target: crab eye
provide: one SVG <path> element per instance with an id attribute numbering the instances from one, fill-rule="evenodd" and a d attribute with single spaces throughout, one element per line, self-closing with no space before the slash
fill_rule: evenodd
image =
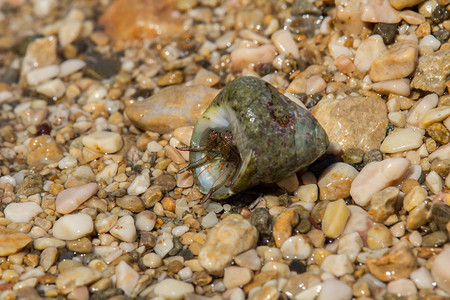
<path id="1" fill-rule="evenodd" d="M 213 130 L 213 132 L 212 130 L 209 134 L 209 138 L 210 140 L 214 140 L 217 139 L 218 135 L 218 134 L 217 132 Z"/>

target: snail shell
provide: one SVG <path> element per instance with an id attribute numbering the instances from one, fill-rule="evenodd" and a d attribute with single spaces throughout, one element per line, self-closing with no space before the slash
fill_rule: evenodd
<path id="1" fill-rule="evenodd" d="M 240 77 L 229 83 L 214 99 L 195 125 L 190 146 L 190 168 L 193 173 L 198 189 L 204 194 L 214 199 L 223 199 L 260 183 L 273 183 L 291 175 L 315 161 L 319 157 L 324 154 L 329 144 L 328 138 L 325 131 L 309 111 L 293 102 L 268 83 L 255 77 Z M 211 146 L 211 132 L 220 137 L 217 147 Z"/>

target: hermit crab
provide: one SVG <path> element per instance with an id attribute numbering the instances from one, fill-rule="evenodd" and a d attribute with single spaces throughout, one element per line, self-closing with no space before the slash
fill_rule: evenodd
<path id="1" fill-rule="evenodd" d="M 310 112 L 289 99 L 268 83 L 255 77 L 240 77 L 230 82 L 214 99 L 195 125 L 190 146 L 182 149 L 190 151 L 189 166 L 183 170 L 191 169 L 198 188 L 205 195 L 203 202 L 210 198 L 215 199 L 224 199 L 260 183 L 271 183 L 276 182 L 295 173 L 313 162 L 325 152 L 329 143 L 328 138 L 324 130 Z"/>

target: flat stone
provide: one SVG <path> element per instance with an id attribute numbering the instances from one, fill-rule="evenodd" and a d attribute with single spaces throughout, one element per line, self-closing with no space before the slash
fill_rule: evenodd
<path id="1" fill-rule="evenodd" d="M 168 1 L 148 0 L 142 0 L 130 2 L 126 0 L 115 0 L 108 8 L 99 19 L 100 24 L 105 26 L 105 31 L 109 37 L 116 41 L 117 46 L 123 45 L 128 41 L 139 39 L 152 38 L 161 35 L 165 36 L 181 32 L 184 19 L 182 15 L 173 16 L 177 1 L 173 0 Z"/>
<path id="2" fill-rule="evenodd" d="M 123 140 L 119 133 L 106 131 L 96 131 L 82 138 L 82 142 L 84 146 L 94 151 L 101 153 L 114 153 L 118 151 L 122 148 L 123 144 Z"/>
<path id="3" fill-rule="evenodd" d="M 255 247 L 258 237 L 258 233 L 255 227 L 254 227 L 240 215 L 232 214 L 224 219 L 211 229 L 208 231 L 205 243 L 203 245 L 198 256 L 200 265 L 213 275 L 218 274 L 222 274 L 225 266 L 231 262 L 234 256 Z"/>
<path id="4" fill-rule="evenodd" d="M 350 216 L 350 211 L 343 199 L 340 199 L 329 203 L 326 208 L 324 216 L 322 222 L 322 231 L 327 237 L 336 238 L 343 232 L 348 220 Z"/>
<path id="5" fill-rule="evenodd" d="M 326 271 L 324 272 L 329 272 L 338 277 L 342 276 L 346 274 L 351 274 L 354 270 L 352 262 L 349 259 L 347 255 L 343 254 L 332 254 L 327 256 L 320 266 L 321 270 Z"/>
<path id="6" fill-rule="evenodd" d="M 53 232 L 53 236 L 59 239 L 66 240 L 74 240 L 82 237 L 91 233 L 94 229 L 93 222 L 90 216 L 85 214 L 74 214 L 70 215 L 67 215 L 60 218 L 56 221 L 52 228 Z"/>
<path id="7" fill-rule="evenodd" d="M 386 153 L 393 153 L 406 151 L 410 150 L 417 149 L 423 144 L 423 136 L 421 133 L 409 128 L 397 128 L 387 136 L 382 143 L 380 148 L 381 152 Z"/>
<path id="8" fill-rule="evenodd" d="M 401 78 L 406 77 L 414 71 L 416 66 L 418 54 L 418 47 L 416 42 L 409 40 L 404 40 L 396 43 L 381 56 L 373 61 L 370 68 L 369 75 L 372 81 L 374 82 Z"/>
<path id="9" fill-rule="evenodd" d="M 75 268 L 70 268 L 59 275 L 56 280 L 56 285 L 62 293 L 67 294 L 76 288 L 87 285 L 101 278 L 102 275 L 100 271 L 88 267 L 80 266 Z"/>
<path id="10" fill-rule="evenodd" d="M 79 186 L 66 189 L 62 191 L 57 195 L 55 203 L 56 211 L 62 214 L 66 214 L 70 213 L 75 210 L 83 203 L 96 193 L 98 189 L 98 185 L 95 183 L 91 183 Z"/>
<path id="11" fill-rule="evenodd" d="M 386 129 L 388 124 L 387 111 L 385 101 L 377 97 L 345 97 L 347 98 L 336 100 L 338 99 L 331 100 L 325 99 L 320 101 L 312 111 L 313 114 L 325 130 L 331 142 L 338 143 L 344 152 L 350 149 L 360 149 L 366 152 L 372 149 L 379 149 L 381 143 L 385 136 Z"/>
<path id="12" fill-rule="evenodd" d="M 446 89 L 446 83 L 448 79 L 450 72 L 450 49 L 442 49 L 421 57 L 414 77 L 410 85 L 414 88 L 435 93 L 439 95 L 442 95 Z"/>
<path id="13" fill-rule="evenodd" d="M 249 269 L 241 267 L 234 266 L 230 266 L 230 267 L 225 268 L 223 281 L 226 288 L 229 289 L 236 287 L 242 286 L 250 282 L 253 276 L 252 271 Z"/>
<path id="14" fill-rule="evenodd" d="M 4 210 L 5 217 L 13 222 L 20 223 L 24 223 L 28 222 L 37 215 L 43 211 L 41 207 L 37 204 L 33 202 L 25 202 L 23 203 L 10 203 Z"/>
<path id="15" fill-rule="evenodd" d="M 201 115 L 206 109 L 217 94 L 218 90 L 209 87 L 205 85 L 196 85 L 188 87 L 182 86 L 172 86 L 162 89 L 158 93 L 143 101 L 134 103 L 126 108 L 125 112 L 132 122 L 138 127 L 144 130 L 154 131 L 162 134 L 170 132 L 179 127 L 186 126 L 193 126 Z"/>
<path id="16" fill-rule="evenodd" d="M 408 7 L 412 7 L 424 1 L 425 0 L 391 0 L 389 1 L 393 8 L 398 9 L 396 10 L 401 10 Z"/>
<path id="17" fill-rule="evenodd" d="M 23 233 L 16 232 L 12 232 L 7 230 L 0 230 L 0 256 L 6 256 L 17 253 L 27 245 L 32 240 L 29 236 Z"/>
<path id="18" fill-rule="evenodd" d="M 183 299 L 185 295 L 194 292 L 194 288 L 192 284 L 184 282 L 174 279 L 169 278 L 163 280 L 155 285 L 154 292 L 156 295 L 168 300 L 179 300 Z"/>

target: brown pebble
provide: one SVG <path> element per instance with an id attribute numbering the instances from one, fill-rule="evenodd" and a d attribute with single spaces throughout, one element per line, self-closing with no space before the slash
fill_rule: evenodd
<path id="1" fill-rule="evenodd" d="M 177 260 L 173 260 L 173 261 L 169 263 L 168 268 L 168 272 L 172 274 L 176 274 L 177 273 L 184 267 L 183 263 Z"/>
<path id="2" fill-rule="evenodd" d="M 39 261 L 39 256 L 36 254 L 30 254 L 32 253 L 25 255 L 24 260 L 24 264 L 31 267 L 36 267 L 38 265 Z"/>
<path id="3" fill-rule="evenodd" d="M 436 171 L 441 177 L 445 177 L 449 174 L 450 170 L 450 159 L 434 159 L 431 163 L 430 170 L 432 171 Z"/>
<path id="4" fill-rule="evenodd" d="M 147 231 L 141 231 L 140 236 L 139 242 L 139 246 L 144 246 L 148 249 L 152 249 L 155 247 L 156 243 L 156 237 L 151 233 Z"/>
<path id="5" fill-rule="evenodd" d="M 408 194 L 414 187 L 419 185 L 419 183 L 414 179 L 408 179 L 403 182 L 401 190 L 404 194 Z"/>
<path id="6" fill-rule="evenodd" d="M 297 225 L 299 221 L 299 217 L 297 212 L 293 209 L 288 209 L 280 214 L 274 223 L 273 228 L 273 235 L 275 243 L 278 248 L 291 236 L 292 232 L 293 226 Z"/>
<path id="7" fill-rule="evenodd" d="M 197 285 L 204 286 L 208 284 L 212 281 L 212 276 L 211 276 L 205 271 L 199 271 L 194 273 L 192 278 L 192 282 Z"/>
<path id="8" fill-rule="evenodd" d="M 139 197 L 132 195 L 126 195 L 124 196 L 116 199 L 116 202 L 117 206 L 121 207 L 121 208 L 129 210 L 136 213 L 141 212 L 145 209 L 144 205 Z"/>
<path id="9" fill-rule="evenodd" d="M 79 239 L 66 242 L 66 246 L 68 250 L 73 251 L 79 253 L 88 253 L 92 252 L 93 247 L 91 241 L 86 237 L 84 237 Z"/>
<path id="10" fill-rule="evenodd" d="M 446 144 L 449 142 L 450 138 L 450 133 L 442 123 L 435 123 L 433 124 L 432 124 L 426 128 L 426 131 L 430 136 L 432 138 L 437 142 L 441 144 Z"/>
<path id="11" fill-rule="evenodd" d="M 183 82 L 184 80 L 184 76 L 182 72 L 180 71 L 175 71 L 173 72 L 169 72 L 163 75 L 158 78 L 157 83 L 160 86 L 164 86 L 175 85 Z"/>

